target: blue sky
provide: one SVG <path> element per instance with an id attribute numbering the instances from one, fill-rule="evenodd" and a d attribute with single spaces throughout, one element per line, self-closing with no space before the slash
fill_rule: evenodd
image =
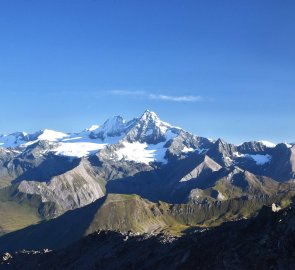
<path id="1" fill-rule="evenodd" d="M 215 138 L 220 137 L 235 143 L 247 140 L 264 139 L 275 141 L 295 141 L 295 15 L 295 2 L 291 0 L 282 1 L 266 0 L 213 1 L 181 0 L 41 0 L 0 0 L 0 84 L 1 104 L 0 133 L 8 133 L 18 130 L 33 131 L 45 128 L 71 132 L 81 130 L 95 123 L 101 124 L 108 117 L 120 114 L 129 119 L 139 115 L 146 109 L 154 110 L 164 120 L 199 135 Z"/>

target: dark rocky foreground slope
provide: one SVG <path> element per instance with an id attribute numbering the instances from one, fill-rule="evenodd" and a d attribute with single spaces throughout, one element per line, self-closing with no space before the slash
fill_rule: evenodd
<path id="1" fill-rule="evenodd" d="M 162 234 L 155 235 L 147 234 L 140 235 L 131 233 L 122 234 L 110 231 L 95 232 L 67 247 L 57 251 L 32 251 L 28 252 L 24 251 L 12 254 L 4 253 L 0 269 L 129 269 L 246 269 L 295 269 L 295 208 L 291 207 L 274 213 L 270 207 L 264 207 L 257 216 L 251 219 L 226 223 L 216 228 L 208 230 L 200 229 L 188 231 L 183 237 L 177 238 Z"/>

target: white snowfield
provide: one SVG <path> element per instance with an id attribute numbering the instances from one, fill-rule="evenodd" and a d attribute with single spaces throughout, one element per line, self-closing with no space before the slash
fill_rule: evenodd
<path id="1" fill-rule="evenodd" d="M 55 155 L 61 155 L 66 156 L 77 157 L 82 158 L 80 157 L 87 156 L 93 154 L 94 154 L 99 150 L 104 148 L 106 144 L 95 143 L 89 142 L 67 142 L 65 143 L 60 143 L 60 147 L 59 145 L 54 151 Z"/>
<path id="2" fill-rule="evenodd" d="M 167 149 L 163 147 L 166 142 L 162 142 L 154 145 L 145 143 L 135 142 L 131 143 L 127 142 L 122 142 L 123 147 L 116 151 L 117 159 L 120 160 L 125 159 L 125 160 L 148 164 L 152 162 L 156 162 L 167 163 L 167 161 L 165 158 L 166 151 Z"/>
<path id="3" fill-rule="evenodd" d="M 142 163 L 149 164 L 149 163 L 154 161 L 155 159 L 155 150 L 148 150 L 148 145 L 145 143 L 135 142 L 131 143 L 127 142 L 123 142 L 122 145 L 123 147 L 116 151 L 117 159 L 120 160 L 125 159 L 131 161 L 136 161 Z"/>
<path id="4" fill-rule="evenodd" d="M 44 140 L 52 142 L 55 142 L 67 137 L 71 136 L 69 135 L 64 133 L 51 130 L 47 129 L 44 129 L 41 134 L 38 136 L 37 140 Z"/>

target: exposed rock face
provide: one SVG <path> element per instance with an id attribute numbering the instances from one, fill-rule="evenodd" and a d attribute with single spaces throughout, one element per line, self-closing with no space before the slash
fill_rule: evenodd
<path id="1" fill-rule="evenodd" d="M 268 165 L 266 170 L 266 174 L 267 174 L 274 179 L 278 180 L 279 181 L 287 181 L 293 179 L 294 181 L 295 177 L 295 146 L 290 147 L 285 144 L 279 144 L 274 148 L 273 148 L 271 153 L 272 157 L 271 161 Z"/>
<path id="2" fill-rule="evenodd" d="M 180 132 L 174 139 L 169 141 L 166 146 L 167 146 L 167 149 L 166 156 L 168 160 L 173 162 L 173 161 L 185 158 L 187 157 L 188 153 L 197 151 L 199 154 L 203 154 L 207 152 L 212 145 L 212 144 L 208 139 L 201 137 L 196 136 L 184 131 L 180 131 Z"/>
<path id="3" fill-rule="evenodd" d="M 224 140 L 220 139 L 218 139 L 214 144 L 207 154 L 218 163 L 223 166 L 227 167 L 233 165 L 234 153 L 237 151 L 235 146 L 231 144 L 226 143 Z"/>
<path id="4" fill-rule="evenodd" d="M 0 178 L 1 179 L 0 184 L 0 188 L 3 188 L 10 185 L 11 181 L 17 176 L 10 172 L 8 163 L 16 157 L 19 154 L 11 149 L 0 148 Z"/>
<path id="5" fill-rule="evenodd" d="M 140 235 L 132 233 L 121 234 L 109 231 L 98 231 L 86 237 L 64 249 L 50 252 L 48 250 L 42 251 L 19 252 L 8 256 L 4 256 L 1 263 L 1 269 L 109 269 L 170 269 L 174 270 L 181 269 L 219 269 L 223 270 L 240 269 L 277 269 L 282 270 L 295 268 L 295 212 L 293 207 L 273 213 L 271 208 L 264 207 L 258 216 L 252 219 L 228 223 L 214 229 L 196 229 L 189 232 L 183 237 L 177 238 L 162 234 L 155 235 L 149 234 Z"/>
<path id="6" fill-rule="evenodd" d="M 190 181 L 194 179 L 198 179 L 199 177 L 203 177 L 202 174 L 211 174 L 221 169 L 222 167 L 217 163 L 206 155 L 205 154 L 204 161 L 195 168 L 188 174 L 183 177 L 180 181 L 181 182 Z"/>
<path id="7" fill-rule="evenodd" d="M 20 192 L 28 194 L 35 194 L 40 196 L 43 202 L 52 202 L 57 205 L 57 212 L 53 215 L 57 215 L 66 211 L 69 210 L 84 206 L 104 196 L 105 195 L 104 190 L 103 181 L 99 182 L 94 171 L 86 160 L 82 160 L 78 166 L 60 175 L 54 177 L 48 182 L 22 181 L 18 187 Z"/>
<path id="8" fill-rule="evenodd" d="M 263 144 L 264 143 L 252 141 L 250 142 L 246 142 L 237 147 L 237 149 L 240 153 L 247 154 L 256 154 L 263 153 L 267 148 L 268 147 Z"/>

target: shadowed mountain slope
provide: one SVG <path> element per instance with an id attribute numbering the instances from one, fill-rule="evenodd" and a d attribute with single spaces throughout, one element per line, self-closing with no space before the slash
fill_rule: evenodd
<path id="1" fill-rule="evenodd" d="M 197 230 L 189 232 L 181 238 L 175 238 L 165 234 L 152 235 L 148 234 L 140 235 L 129 233 L 122 234 L 109 231 L 102 231 L 96 232 L 86 237 L 64 249 L 51 252 L 19 252 L 15 254 L 5 254 L 1 263 L 1 269 L 9 270 L 20 269 L 89 269 L 170 269 L 175 270 L 192 269 L 223 270 L 240 269 L 244 270 L 253 269 L 259 269 L 263 270 L 274 269 L 282 270 L 295 268 L 295 212 L 293 207 L 277 212 L 272 212 L 271 208 L 264 207 L 257 216 L 249 220 L 242 220 L 234 222 L 230 222 L 216 228 L 208 230 Z"/>

